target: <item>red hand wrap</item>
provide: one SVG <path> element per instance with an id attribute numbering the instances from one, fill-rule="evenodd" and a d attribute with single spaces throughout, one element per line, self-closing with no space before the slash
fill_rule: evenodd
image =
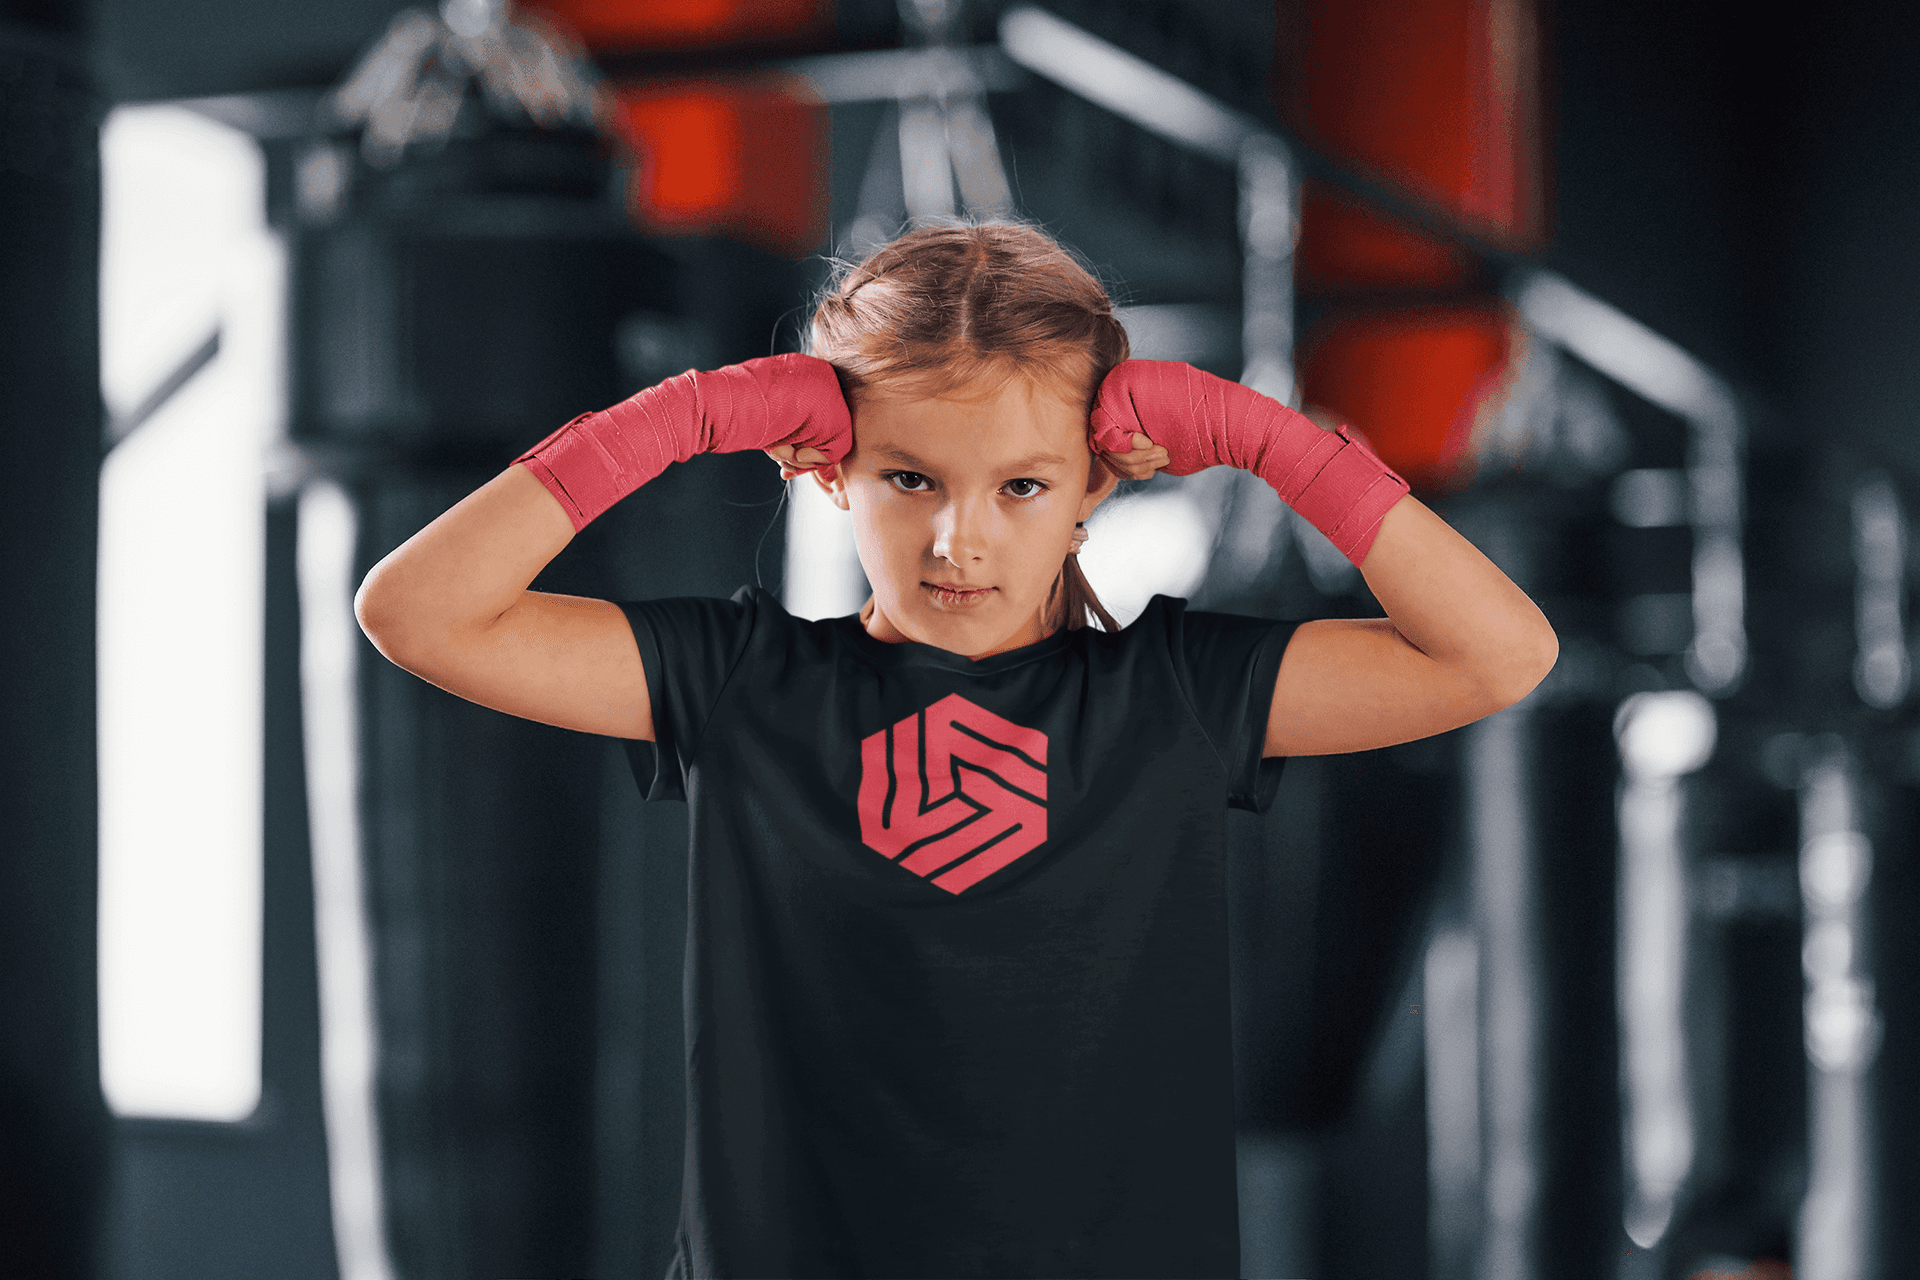
<path id="1" fill-rule="evenodd" d="M 1269 483 L 1284 500 L 1332 541 L 1358 567 L 1363 561 L 1387 512 L 1410 487 L 1343 425 L 1337 432 L 1323 431 L 1308 418 L 1276 400 L 1180 362 L 1129 360 L 1115 367 L 1104 380 L 1092 417 L 1095 444 L 1110 453 L 1130 451 L 1132 432 L 1142 433 L 1169 452 L 1171 473 L 1185 475 L 1216 465 L 1230 465 L 1254 472 Z"/>
<path id="2" fill-rule="evenodd" d="M 685 372 L 607 409 L 578 416 L 516 459 L 541 481 L 566 510 L 577 531 L 675 461 L 684 461 L 701 452 L 736 452 L 788 444 L 820 450 L 832 464 L 843 458 L 852 446 L 852 421 L 832 365 L 808 355 L 789 354 L 755 359 L 709 372 Z"/>

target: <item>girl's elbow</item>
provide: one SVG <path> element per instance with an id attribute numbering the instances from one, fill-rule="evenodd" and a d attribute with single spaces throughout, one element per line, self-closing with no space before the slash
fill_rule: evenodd
<path id="1" fill-rule="evenodd" d="M 421 630 L 416 610 L 410 609 L 404 595 L 397 598 L 390 583 L 382 586 L 380 566 L 376 566 L 362 582 L 353 599 L 354 616 L 365 636 L 381 654 L 398 665 L 412 669 L 405 655 L 419 647 L 416 641 Z"/>
<path id="2" fill-rule="evenodd" d="M 362 581 L 353 598 L 353 609 L 356 620 L 367 637 L 384 650 L 383 640 L 390 642 L 398 627 L 395 613 L 385 592 L 381 592 L 378 580 L 380 570 L 377 565 Z"/>
<path id="3" fill-rule="evenodd" d="M 1516 646 L 1501 678 L 1494 686 L 1496 710 L 1511 706 L 1528 696 L 1546 677 L 1556 664 L 1559 651 L 1557 634 L 1543 618 L 1524 643 Z"/>

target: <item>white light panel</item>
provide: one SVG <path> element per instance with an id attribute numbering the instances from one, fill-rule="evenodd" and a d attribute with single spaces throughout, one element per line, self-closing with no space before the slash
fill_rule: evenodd
<path id="1" fill-rule="evenodd" d="M 265 497 L 261 454 L 281 404 L 280 305 L 283 260 L 263 221 L 263 165 L 252 139 L 178 107 L 118 108 L 103 129 L 102 383 L 109 412 L 124 418 L 216 331 L 220 353 L 108 455 L 101 474 L 98 612 L 100 1072 L 107 1103 L 119 1115 L 222 1121 L 245 1119 L 260 1099 L 262 703 Z"/>

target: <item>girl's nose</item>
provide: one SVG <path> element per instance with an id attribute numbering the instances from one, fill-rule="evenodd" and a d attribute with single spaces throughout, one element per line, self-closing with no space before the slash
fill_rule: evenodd
<path id="1" fill-rule="evenodd" d="M 985 556 L 987 530 L 987 513 L 979 509 L 980 504 L 962 499 L 945 503 L 936 519 L 933 553 L 958 567 L 979 562 Z"/>

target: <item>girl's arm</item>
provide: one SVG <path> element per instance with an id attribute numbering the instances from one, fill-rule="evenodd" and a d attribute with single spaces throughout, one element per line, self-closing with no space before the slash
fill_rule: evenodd
<path id="1" fill-rule="evenodd" d="M 1498 567 L 1422 502 L 1406 494 L 1388 510 L 1360 567 L 1366 582 L 1388 615 L 1385 619 L 1309 621 L 1300 625 L 1287 647 L 1276 681 L 1264 750 L 1269 756 L 1315 755 L 1367 750 L 1440 733 L 1469 723 L 1517 702 L 1536 686 L 1553 666 L 1559 650 L 1555 633 L 1540 610 Z"/>
<path id="2" fill-rule="evenodd" d="M 529 591 L 530 582 L 586 524 L 671 464 L 699 453 L 765 449 L 794 471 L 833 464 L 851 448 L 851 420 L 832 366 L 810 356 L 791 354 L 755 359 L 706 373 L 686 372 L 598 413 L 583 414 L 515 460 L 515 464 L 428 525 L 375 566 L 356 595 L 356 616 L 378 649 L 397 665 L 463 698 L 512 715 L 590 733 L 648 741 L 655 737 L 649 691 L 635 639 L 623 610 L 608 601 Z"/>
<path id="3" fill-rule="evenodd" d="M 1307 755 L 1357 751 L 1399 743 L 1460 727 L 1520 700 L 1545 677 L 1558 655 L 1555 634 L 1535 604 L 1477 549 L 1407 491 L 1407 484 L 1346 428 L 1328 430 L 1275 400 L 1182 363 L 1131 359 L 1113 368 L 1103 383 L 1090 421 L 1099 447 L 1129 461 L 1143 440 L 1158 447 L 1151 464 L 1184 475 L 1218 464 L 1242 467 L 1258 475 L 1357 565 L 1389 617 L 1377 620 L 1317 620 L 1300 625 L 1291 639 L 1277 676 L 1265 745 L 1267 755 Z"/>
<path id="4" fill-rule="evenodd" d="M 654 737 L 649 692 L 632 631 L 621 608 L 609 601 L 529 591 L 531 580 L 574 538 L 575 526 L 560 502 L 524 466 L 512 466 L 461 501 L 378 562 L 355 595 L 356 617 L 377 649 L 395 664 L 460 697 L 509 714 L 583 732 L 650 741 Z"/>

